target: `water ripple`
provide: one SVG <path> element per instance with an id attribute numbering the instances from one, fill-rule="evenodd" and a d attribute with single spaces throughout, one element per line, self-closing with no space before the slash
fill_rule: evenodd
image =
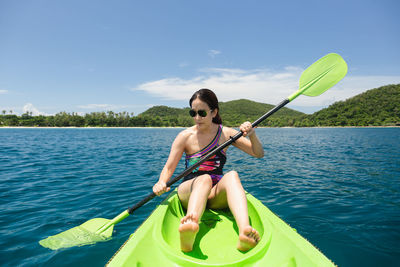
<path id="1" fill-rule="evenodd" d="M 170 145 L 180 129 L 0 129 L 0 224 L 0 259 L 4 266 L 67 266 L 104 265 L 118 248 L 152 211 L 160 200 L 152 201 L 115 227 L 113 239 L 107 242 L 89 246 L 52 251 L 39 246 L 38 241 L 96 217 L 112 218 L 147 195 L 158 176 L 168 156 Z M 258 134 L 264 146 L 266 154 L 263 159 L 252 158 L 234 148 L 229 149 L 226 170 L 236 169 L 240 175 L 244 187 L 316 246 L 339 266 L 394 266 L 400 254 L 398 243 L 400 239 L 400 129 L 375 129 L 257 129 Z M 183 170 L 183 161 L 177 168 L 177 173 Z"/>

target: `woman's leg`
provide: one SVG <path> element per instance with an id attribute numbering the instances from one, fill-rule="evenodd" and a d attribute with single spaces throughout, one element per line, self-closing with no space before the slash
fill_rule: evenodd
<path id="1" fill-rule="evenodd" d="M 205 209 L 208 197 L 212 188 L 212 178 L 208 175 L 203 175 L 193 179 L 185 182 L 180 185 L 178 189 L 178 195 L 180 199 L 182 204 L 187 210 L 186 216 L 182 218 L 180 227 L 179 227 L 181 243 L 181 247 L 182 251 L 187 252 L 192 250 L 196 235 L 199 229 L 199 221 Z"/>
<path id="2" fill-rule="evenodd" d="M 215 209 L 219 209 L 229 207 L 235 219 L 239 229 L 239 235 L 238 250 L 247 251 L 256 245 L 260 238 L 259 233 L 255 229 L 250 226 L 249 221 L 246 196 L 238 175 L 236 171 L 228 172 L 211 191 L 208 202 L 208 207 Z"/>

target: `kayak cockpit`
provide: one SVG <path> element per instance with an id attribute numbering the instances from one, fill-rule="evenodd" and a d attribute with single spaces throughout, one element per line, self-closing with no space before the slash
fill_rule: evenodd
<path id="1" fill-rule="evenodd" d="M 236 248 L 238 241 L 238 228 L 232 213 L 228 210 L 212 210 L 206 209 L 199 224 L 200 228 L 195 240 L 193 251 L 186 253 L 182 252 L 180 248 L 180 240 L 178 228 L 180 224 L 180 220 L 184 215 L 184 211 L 176 194 L 173 194 L 168 200 L 169 204 L 162 221 L 156 228 L 154 234 L 160 238 L 164 252 L 176 263 L 189 261 L 207 265 L 225 265 L 233 264 L 233 265 L 245 260 L 247 262 L 258 254 L 266 251 L 267 247 L 265 244 L 269 238 L 265 234 L 269 225 L 262 221 L 256 209 L 251 202 L 248 202 L 248 207 L 250 222 L 252 226 L 258 231 L 261 237 L 260 243 L 256 247 L 245 253 L 240 251 Z"/>

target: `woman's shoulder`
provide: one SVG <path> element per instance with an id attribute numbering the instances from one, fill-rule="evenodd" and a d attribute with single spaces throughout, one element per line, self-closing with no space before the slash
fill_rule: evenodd
<path id="1" fill-rule="evenodd" d="M 189 128 L 187 128 L 178 133 L 178 134 L 175 139 L 173 143 L 173 147 L 180 147 L 183 149 L 185 149 L 186 145 L 187 145 L 188 141 L 193 134 L 193 129 Z"/>
<path id="2" fill-rule="evenodd" d="M 194 126 L 187 128 L 183 130 L 178 134 L 177 138 L 181 138 L 186 139 L 190 137 L 195 134 Z"/>

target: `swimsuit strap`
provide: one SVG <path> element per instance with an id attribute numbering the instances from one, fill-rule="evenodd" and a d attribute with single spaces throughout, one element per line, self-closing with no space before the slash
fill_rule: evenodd
<path id="1" fill-rule="evenodd" d="M 222 125 L 219 125 L 217 133 L 211 142 L 205 147 L 199 151 L 195 153 L 191 154 L 187 154 L 186 157 L 189 158 L 196 157 L 200 157 L 202 156 L 212 149 L 217 145 L 218 145 L 218 142 L 222 133 Z"/>

